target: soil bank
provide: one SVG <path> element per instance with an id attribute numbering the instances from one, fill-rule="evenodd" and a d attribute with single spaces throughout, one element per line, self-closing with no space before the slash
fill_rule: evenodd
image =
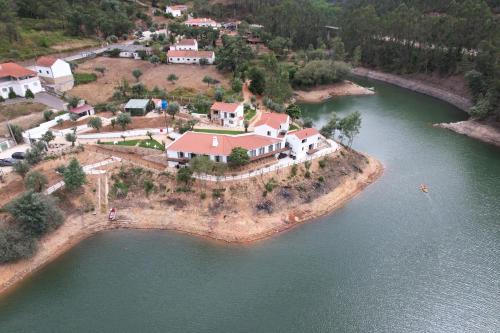
<path id="1" fill-rule="evenodd" d="M 69 216 L 63 226 L 40 241 L 38 252 L 32 258 L 0 266 L 0 292 L 6 291 L 83 240 L 101 231 L 116 229 L 145 229 L 172 230 L 180 232 L 227 242 L 240 243 L 247 243 L 267 238 L 332 212 L 342 206 L 381 176 L 383 172 L 383 167 L 380 162 L 371 157 L 367 156 L 368 162 L 362 171 L 344 179 L 334 190 L 319 197 L 309 203 L 300 204 L 268 215 L 257 216 L 251 211 L 237 211 L 238 218 L 228 215 L 218 216 L 216 220 L 206 216 L 198 215 L 194 212 L 189 210 L 177 211 L 173 208 L 169 209 L 156 209 L 156 207 L 137 207 L 127 208 L 119 211 L 118 221 L 108 222 L 106 214 Z"/>
<path id="2" fill-rule="evenodd" d="M 321 103 L 331 98 L 338 96 L 366 95 L 371 95 L 375 93 L 371 90 L 366 88 L 358 85 L 350 81 L 342 81 L 344 82 L 333 84 L 317 86 L 310 89 L 304 90 L 294 90 L 294 96 L 298 102 L 303 103 Z"/>

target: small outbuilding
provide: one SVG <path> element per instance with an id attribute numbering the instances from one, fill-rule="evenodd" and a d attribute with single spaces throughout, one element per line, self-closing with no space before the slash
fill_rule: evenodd
<path id="1" fill-rule="evenodd" d="M 95 110 L 94 110 L 93 106 L 86 104 L 82 104 L 84 105 L 81 105 L 71 109 L 69 109 L 69 113 L 71 113 L 76 115 L 79 117 L 81 117 L 93 115 L 95 114 Z"/>
<path id="2" fill-rule="evenodd" d="M 152 107 L 149 99 L 132 99 L 127 102 L 127 103 L 124 108 L 126 113 L 127 111 L 132 116 L 142 116 L 144 115 L 152 109 Z"/>

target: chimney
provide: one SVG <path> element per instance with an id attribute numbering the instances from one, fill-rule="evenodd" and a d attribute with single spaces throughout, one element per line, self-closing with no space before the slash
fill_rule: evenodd
<path id="1" fill-rule="evenodd" d="M 212 145 L 212 147 L 217 147 L 218 145 L 218 141 L 217 136 L 213 136 Z"/>

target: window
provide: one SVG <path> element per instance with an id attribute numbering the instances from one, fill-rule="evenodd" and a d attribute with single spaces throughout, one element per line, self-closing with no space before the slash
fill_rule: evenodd
<path id="1" fill-rule="evenodd" d="M 50 72 L 48 71 L 45 72 L 48 74 L 50 74 Z"/>
<path id="2" fill-rule="evenodd" d="M 233 118 L 235 118 L 235 114 L 234 113 L 230 113 L 230 117 Z"/>
<path id="3" fill-rule="evenodd" d="M 270 136 L 271 136 L 271 131 L 267 131 L 267 135 Z"/>
<path id="4" fill-rule="evenodd" d="M 276 149 L 278 149 L 276 150 L 281 149 L 281 142 L 280 142 L 276 144 Z"/>
<path id="5" fill-rule="evenodd" d="M 304 143 L 308 140 L 306 139 L 304 139 L 300 142 Z"/>
<path id="6" fill-rule="evenodd" d="M 261 155 L 265 153 L 265 147 L 261 147 L 260 149 L 259 147 L 259 155 Z"/>
<path id="7" fill-rule="evenodd" d="M 269 152 L 273 151 L 273 145 L 272 144 L 268 146 L 268 150 Z"/>
<path id="8" fill-rule="evenodd" d="M 184 152 L 178 152 L 178 157 L 180 158 L 184 158 Z"/>
<path id="9" fill-rule="evenodd" d="M 39 73 L 42 73 L 42 70 L 39 70 Z"/>
<path id="10" fill-rule="evenodd" d="M 256 150 L 252 150 L 251 152 L 250 150 L 250 155 L 251 157 L 255 157 L 256 155 Z"/>
<path id="11" fill-rule="evenodd" d="M 215 156 L 215 162 L 221 162 L 220 156 Z"/>

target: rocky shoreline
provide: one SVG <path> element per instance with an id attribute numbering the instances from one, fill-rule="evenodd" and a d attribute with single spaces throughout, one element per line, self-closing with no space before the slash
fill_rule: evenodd
<path id="1" fill-rule="evenodd" d="M 466 136 L 500 147 L 500 129 L 486 123 L 474 120 L 467 120 L 463 121 L 454 123 L 442 123 L 433 125 L 436 127 L 447 129 Z"/>
<path id="2" fill-rule="evenodd" d="M 51 262 L 83 240 L 99 232 L 116 229 L 138 229 L 167 230 L 198 236 L 225 242 L 238 243 L 250 243 L 277 235 L 281 232 L 291 229 L 330 213 L 341 207 L 382 175 L 383 167 L 381 163 L 372 157 L 367 156 L 367 162 L 361 173 L 348 177 L 333 190 L 315 199 L 311 202 L 297 205 L 265 215 L 256 216 L 253 212 L 238 211 L 238 219 L 218 217 L 216 221 L 212 221 L 205 216 L 197 213 L 196 209 L 190 210 L 160 209 L 156 207 L 145 207 L 140 205 L 119 210 L 119 220 L 110 222 L 105 214 L 88 214 L 77 216 L 69 216 L 63 226 L 41 240 L 38 251 L 32 258 L 0 266 L 0 293 L 7 291 L 17 285 L 25 278 Z"/>
<path id="3" fill-rule="evenodd" d="M 318 86 L 305 90 L 294 90 L 294 96 L 297 102 L 304 103 L 311 103 L 309 104 L 321 103 L 338 96 L 354 96 L 373 95 L 374 91 L 371 90 L 347 80 L 339 83 Z"/>

